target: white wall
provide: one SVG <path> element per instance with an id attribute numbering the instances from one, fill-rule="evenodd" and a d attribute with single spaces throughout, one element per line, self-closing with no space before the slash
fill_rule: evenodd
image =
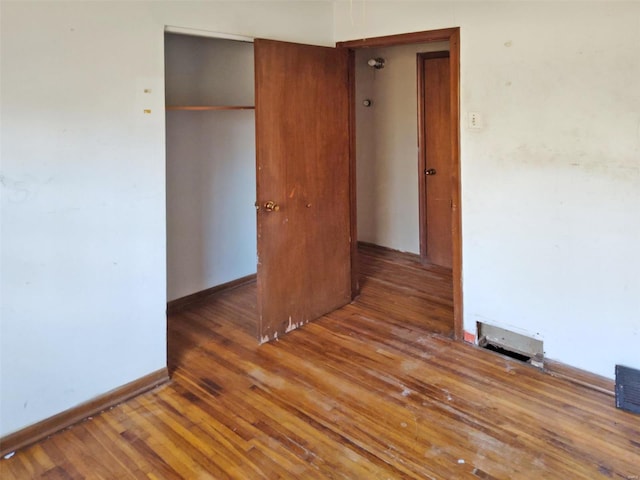
<path id="1" fill-rule="evenodd" d="M 230 111 L 167 111 L 167 297 L 172 300 L 255 273 L 256 269 L 255 170 L 255 116 L 253 110 Z M 167 35 L 165 46 L 166 72 L 166 96 L 168 105 L 254 105 L 253 43 L 178 35 Z"/>
<path id="2" fill-rule="evenodd" d="M 331 44 L 332 6 L 323 2 L 1 2 L 1 11 L 1 242 L 1 411 L 0 435 L 6 435 L 166 366 L 166 295 L 164 101 L 164 25 L 169 25 L 319 44 Z"/>
<path id="3" fill-rule="evenodd" d="M 358 216 L 358 240 L 399 250 L 419 254 L 419 208 L 417 114 L 417 90 L 416 53 L 448 50 L 448 42 L 356 50 L 356 133 Z M 381 69 L 368 67 L 367 60 L 378 57 L 385 58 L 385 67 Z M 373 101 L 372 106 L 366 108 L 362 102 L 367 98 Z"/>
<path id="4" fill-rule="evenodd" d="M 464 329 L 475 332 L 475 322 L 482 321 L 543 339 L 547 357 L 612 378 L 616 362 L 640 369 L 640 174 L 640 2 L 367 2 L 364 15 L 361 2 L 337 2 L 334 10 L 336 41 L 457 26 L 461 27 L 461 113 L 480 112 L 485 128 L 472 132 L 463 121 L 461 142 L 464 318 Z"/>

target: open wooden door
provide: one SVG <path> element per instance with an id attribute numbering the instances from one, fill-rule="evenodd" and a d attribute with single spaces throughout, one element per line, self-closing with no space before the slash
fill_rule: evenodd
<path id="1" fill-rule="evenodd" d="M 259 340 L 266 342 L 348 303 L 351 299 L 350 234 L 348 50 L 256 39 L 254 43 L 256 91 L 257 223 Z"/>

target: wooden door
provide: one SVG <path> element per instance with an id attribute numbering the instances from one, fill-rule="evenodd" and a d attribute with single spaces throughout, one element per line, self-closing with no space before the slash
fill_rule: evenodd
<path id="1" fill-rule="evenodd" d="M 350 237 L 348 60 L 348 50 L 295 44 L 266 40 L 255 40 L 256 105 L 257 209 L 258 260 L 257 277 L 260 341 L 265 342 L 348 303 L 351 298 Z"/>
<path id="2" fill-rule="evenodd" d="M 418 72 L 420 122 L 421 170 L 421 229 L 421 256 L 426 262 L 452 268 L 452 217 L 451 213 L 452 197 L 451 145 L 450 78 L 449 52 L 420 53 L 418 57 Z"/>

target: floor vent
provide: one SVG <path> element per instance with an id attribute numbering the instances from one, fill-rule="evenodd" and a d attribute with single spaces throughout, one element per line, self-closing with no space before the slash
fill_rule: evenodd
<path id="1" fill-rule="evenodd" d="M 625 366 L 616 365 L 616 383 L 615 387 L 616 397 L 616 407 L 633 413 L 640 414 L 640 370 L 636 370 Z"/>
<path id="2" fill-rule="evenodd" d="M 478 345 L 483 348 L 505 355 L 520 361 L 528 363 L 539 368 L 544 368 L 544 359 L 543 342 L 523 335 L 490 325 L 478 321 Z"/>

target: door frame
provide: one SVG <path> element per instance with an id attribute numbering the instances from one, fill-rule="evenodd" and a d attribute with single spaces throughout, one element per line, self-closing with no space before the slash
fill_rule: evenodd
<path id="1" fill-rule="evenodd" d="M 385 47 L 445 41 L 449 41 L 450 75 L 451 136 L 451 216 L 452 238 L 452 255 L 454 338 L 461 341 L 464 339 L 463 322 L 462 257 L 461 222 L 460 146 L 460 27 L 450 28 L 346 41 L 336 43 L 336 48 L 349 48 L 349 87 L 350 103 L 349 122 L 350 146 L 349 150 L 350 162 L 350 185 L 351 219 L 350 230 L 351 238 L 352 296 L 356 297 L 359 291 L 358 272 L 357 229 L 356 166 L 355 123 L 355 50 L 364 48 Z"/>

